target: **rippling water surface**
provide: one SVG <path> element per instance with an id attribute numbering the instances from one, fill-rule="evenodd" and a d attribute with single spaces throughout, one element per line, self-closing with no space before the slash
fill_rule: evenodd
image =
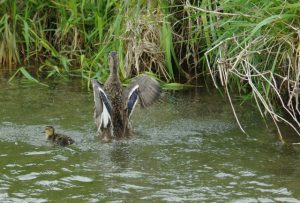
<path id="1" fill-rule="evenodd" d="M 298 149 L 282 146 L 276 138 L 276 132 L 271 124 L 268 129 L 257 112 L 250 106 L 238 110 L 240 119 L 249 136 L 241 133 L 232 114 L 231 108 L 227 101 L 216 93 L 208 93 L 204 89 L 165 94 L 161 102 L 146 110 L 137 109 L 134 113 L 133 122 L 135 136 L 127 140 L 104 143 L 95 136 L 96 129 L 93 122 L 93 95 L 76 82 L 52 84 L 48 87 L 26 84 L 10 83 L 0 82 L 0 202 L 300 202 L 300 158 Z M 59 133 L 69 134 L 77 143 L 65 148 L 54 146 L 47 142 L 42 132 L 45 125 L 54 125 Z"/>

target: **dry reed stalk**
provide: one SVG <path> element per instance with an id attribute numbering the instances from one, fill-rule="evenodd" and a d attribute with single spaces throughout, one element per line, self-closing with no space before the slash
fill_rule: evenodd
<path id="1" fill-rule="evenodd" d="M 154 71 L 158 74 L 160 74 L 165 78 L 169 78 L 167 70 L 166 71 L 165 57 L 164 53 L 160 46 L 160 32 L 162 25 L 162 16 L 158 13 L 155 15 L 151 13 L 147 13 L 139 16 L 139 19 L 135 19 L 128 16 L 125 27 L 126 27 L 124 34 L 121 36 L 124 42 L 126 54 L 125 55 L 125 66 L 126 73 L 125 77 L 131 77 L 136 74 L 146 71 Z"/>
<path id="2" fill-rule="evenodd" d="M 300 66 L 299 64 L 296 65 L 297 69 L 295 79 L 293 79 L 291 75 L 283 76 L 277 73 L 276 74 L 271 70 L 260 70 L 252 63 L 251 58 L 258 54 L 264 53 L 267 49 L 263 48 L 261 50 L 251 51 L 256 48 L 258 44 L 264 43 L 265 39 L 265 36 L 261 36 L 242 46 L 236 38 L 229 38 L 222 41 L 207 51 L 205 55 L 209 70 L 213 79 L 214 84 L 218 88 L 217 78 L 219 79 L 222 86 L 224 86 L 236 119 L 242 131 L 244 131 L 238 119 L 228 90 L 229 82 L 229 78 L 233 77 L 238 78 L 243 83 L 248 83 L 260 113 L 263 118 L 266 114 L 270 115 L 278 130 L 280 140 L 283 141 L 283 137 L 277 122 L 283 122 L 288 125 L 300 136 L 299 127 L 300 127 L 299 114 L 299 88 Z M 229 42 L 235 43 L 234 47 L 239 47 L 239 51 L 234 52 L 237 53 L 229 58 L 220 51 L 224 49 L 224 45 Z M 282 83 L 287 80 L 289 88 L 293 88 L 289 92 L 289 98 L 286 103 L 284 97 L 280 92 L 281 85 L 278 86 L 279 77 Z M 292 121 L 290 121 L 283 116 L 276 112 L 270 98 L 270 92 L 280 106 Z M 212 68 L 209 56 L 211 52 L 218 53 L 215 60 L 217 65 Z M 258 84 L 255 81 L 259 80 L 263 90 L 257 88 Z M 289 72 L 292 67 L 294 66 L 289 66 Z M 289 58 L 283 58 L 284 61 Z M 268 50 L 272 50 L 269 46 Z M 215 74 L 217 71 L 219 74 Z"/>

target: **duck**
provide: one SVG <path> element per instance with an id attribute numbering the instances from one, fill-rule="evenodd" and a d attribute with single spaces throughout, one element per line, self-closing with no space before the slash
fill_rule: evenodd
<path id="1" fill-rule="evenodd" d="M 126 89 L 123 89 L 121 82 L 118 75 L 118 69 L 119 61 L 117 52 L 112 51 L 108 57 L 110 74 L 103 86 L 97 79 L 92 79 L 93 92 L 94 96 L 94 120 L 96 124 L 98 134 L 105 140 L 110 140 L 116 138 L 116 139 L 128 137 L 133 134 L 130 119 L 137 104 L 139 102 L 142 108 L 148 107 L 155 103 L 160 98 L 161 90 L 160 85 L 158 81 L 144 74 L 138 76 L 128 85 Z"/>
<path id="2" fill-rule="evenodd" d="M 70 145 L 74 143 L 74 140 L 71 138 L 69 136 L 55 133 L 55 130 L 53 126 L 46 126 L 45 129 L 45 133 L 47 140 L 49 140 L 53 142 L 53 143 L 61 146 L 65 146 Z"/>

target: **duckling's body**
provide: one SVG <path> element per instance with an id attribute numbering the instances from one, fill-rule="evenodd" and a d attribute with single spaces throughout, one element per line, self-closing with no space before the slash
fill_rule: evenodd
<path id="1" fill-rule="evenodd" d="M 109 140 L 114 137 L 117 138 L 122 138 L 131 135 L 131 128 L 130 117 L 139 99 L 142 107 L 147 107 L 153 104 L 160 96 L 160 86 L 158 82 L 148 76 L 144 75 L 137 78 L 131 83 L 124 92 L 118 75 L 118 57 L 116 52 L 112 52 L 109 56 L 110 75 L 103 87 L 96 79 L 92 81 L 93 85 L 95 106 L 94 118 L 99 132 L 105 140 Z"/>
<path id="2" fill-rule="evenodd" d="M 55 144 L 62 146 L 66 146 L 74 143 L 74 140 L 72 139 L 68 136 L 60 134 L 55 133 L 55 131 L 54 127 L 50 126 L 46 126 L 45 131 L 46 136 L 47 140 L 49 140 Z"/>

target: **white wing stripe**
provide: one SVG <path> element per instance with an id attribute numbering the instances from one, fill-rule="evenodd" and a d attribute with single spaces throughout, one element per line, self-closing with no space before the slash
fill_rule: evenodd
<path id="1" fill-rule="evenodd" d="M 104 99 L 100 99 L 102 100 L 102 104 L 103 110 L 100 117 L 100 123 L 99 128 L 103 127 L 103 128 L 107 128 L 110 121 L 111 121 L 111 117 L 107 108 L 103 100 Z M 98 87 L 98 90 L 103 93 L 103 94 L 105 97 L 106 101 L 108 101 L 108 100 L 107 96 L 102 88 Z M 101 129 L 97 129 L 99 130 Z"/>
<path id="2" fill-rule="evenodd" d="M 134 86 L 129 93 L 128 98 L 127 105 L 129 116 L 128 114 L 129 118 L 130 118 L 135 108 L 136 104 L 137 104 L 139 99 L 137 94 L 138 94 L 137 90 L 139 87 L 138 83 L 137 85 Z M 136 95 L 133 95 L 134 93 Z M 133 103 L 133 104 L 131 103 L 132 101 Z M 133 96 L 133 99 L 132 97 Z"/>
<path id="3" fill-rule="evenodd" d="M 103 123 L 103 127 L 106 128 L 107 128 L 108 125 L 111 120 L 110 114 L 109 114 L 107 109 L 104 103 L 102 102 L 103 107 L 103 111 L 101 115 L 101 123 L 100 127 Z"/>
<path id="4" fill-rule="evenodd" d="M 138 84 L 134 86 L 129 93 L 129 94 L 128 98 L 130 98 L 132 94 L 139 86 Z"/>

